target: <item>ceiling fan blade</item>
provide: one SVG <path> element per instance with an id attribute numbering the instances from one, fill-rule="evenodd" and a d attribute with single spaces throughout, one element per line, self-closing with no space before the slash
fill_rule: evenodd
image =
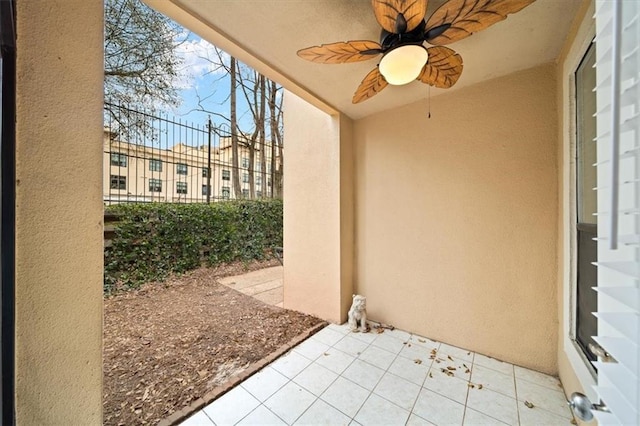
<path id="1" fill-rule="evenodd" d="M 340 42 L 305 48 L 298 51 L 297 55 L 302 58 L 316 63 L 335 64 L 363 61 L 371 59 L 382 52 L 380 44 L 374 41 L 356 40 L 357 41 Z"/>
<path id="2" fill-rule="evenodd" d="M 443 46 L 435 46 L 427 49 L 429 56 L 428 60 L 417 79 L 422 82 L 438 88 L 450 88 L 458 81 L 463 69 L 463 64 L 461 56 L 451 49 Z"/>
<path id="3" fill-rule="evenodd" d="M 422 21 L 426 12 L 427 0 L 372 0 L 372 5 L 376 19 L 381 26 L 387 31 L 391 33 L 404 33 L 415 29 Z"/>
<path id="4" fill-rule="evenodd" d="M 367 74 L 354 94 L 352 101 L 353 104 L 359 103 L 372 97 L 384 89 L 388 84 L 376 66 L 372 71 Z"/>
<path id="5" fill-rule="evenodd" d="M 505 19 L 507 15 L 518 12 L 536 0 L 449 0 L 436 10 L 426 22 L 425 40 L 432 45 L 445 45 L 463 39 L 496 23 Z"/>

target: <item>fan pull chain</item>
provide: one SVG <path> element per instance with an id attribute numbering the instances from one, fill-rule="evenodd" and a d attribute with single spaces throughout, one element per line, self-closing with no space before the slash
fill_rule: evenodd
<path id="1" fill-rule="evenodd" d="M 428 85 L 428 116 L 429 120 L 431 118 L 430 105 L 430 85 Z"/>

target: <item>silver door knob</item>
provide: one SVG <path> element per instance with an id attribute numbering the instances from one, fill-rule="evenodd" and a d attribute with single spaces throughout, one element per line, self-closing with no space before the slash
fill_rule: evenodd
<path id="1" fill-rule="evenodd" d="M 577 392 L 573 392 L 569 400 L 567 401 L 569 406 L 575 415 L 580 419 L 587 422 L 592 420 L 594 416 L 593 415 L 592 411 L 611 412 L 606 405 L 602 403 L 598 404 L 592 404 L 590 400 L 583 394 Z"/>

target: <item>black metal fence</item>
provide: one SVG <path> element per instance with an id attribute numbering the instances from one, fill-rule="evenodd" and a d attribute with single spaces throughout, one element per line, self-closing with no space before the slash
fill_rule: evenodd
<path id="1" fill-rule="evenodd" d="M 103 146 L 103 199 L 106 204 L 129 202 L 207 203 L 219 200 L 238 199 L 282 198 L 282 182 L 283 146 L 264 137 L 237 132 L 234 136 L 227 125 L 213 125 L 210 119 L 205 123 L 195 123 L 179 120 L 164 114 L 154 114 L 107 102 L 105 106 L 105 128 Z"/>

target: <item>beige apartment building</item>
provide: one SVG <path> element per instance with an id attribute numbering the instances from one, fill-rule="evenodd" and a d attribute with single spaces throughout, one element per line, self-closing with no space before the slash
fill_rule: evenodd
<path id="1" fill-rule="evenodd" d="M 103 141 L 103 200 L 106 205 L 123 202 L 167 202 L 184 203 L 203 202 L 239 198 L 233 192 L 233 157 L 230 137 L 220 137 L 209 152 L 208 145 L 190 146 L 184 143 L 179 143 L 169 148 L 161 148 L 117 140 L 114 133 L 105 130 Z M 264 148 L 256 148 L 253 171 L 254 175 L 254 191 L 252 196 L 249 173 L 250 149 L 246 144 L 240 143 L 238 168 L 242 198 L 271 198 L 275 182 L 274 176 L 280 164 L 280 158 L 276 153 L 276 170 L 272 170 L 271 157 L 271 142 L 267 141 Z M 261 158 L 263 150 L 266 155 L 265 161 L 266 167 L 263 174 Z"/>

